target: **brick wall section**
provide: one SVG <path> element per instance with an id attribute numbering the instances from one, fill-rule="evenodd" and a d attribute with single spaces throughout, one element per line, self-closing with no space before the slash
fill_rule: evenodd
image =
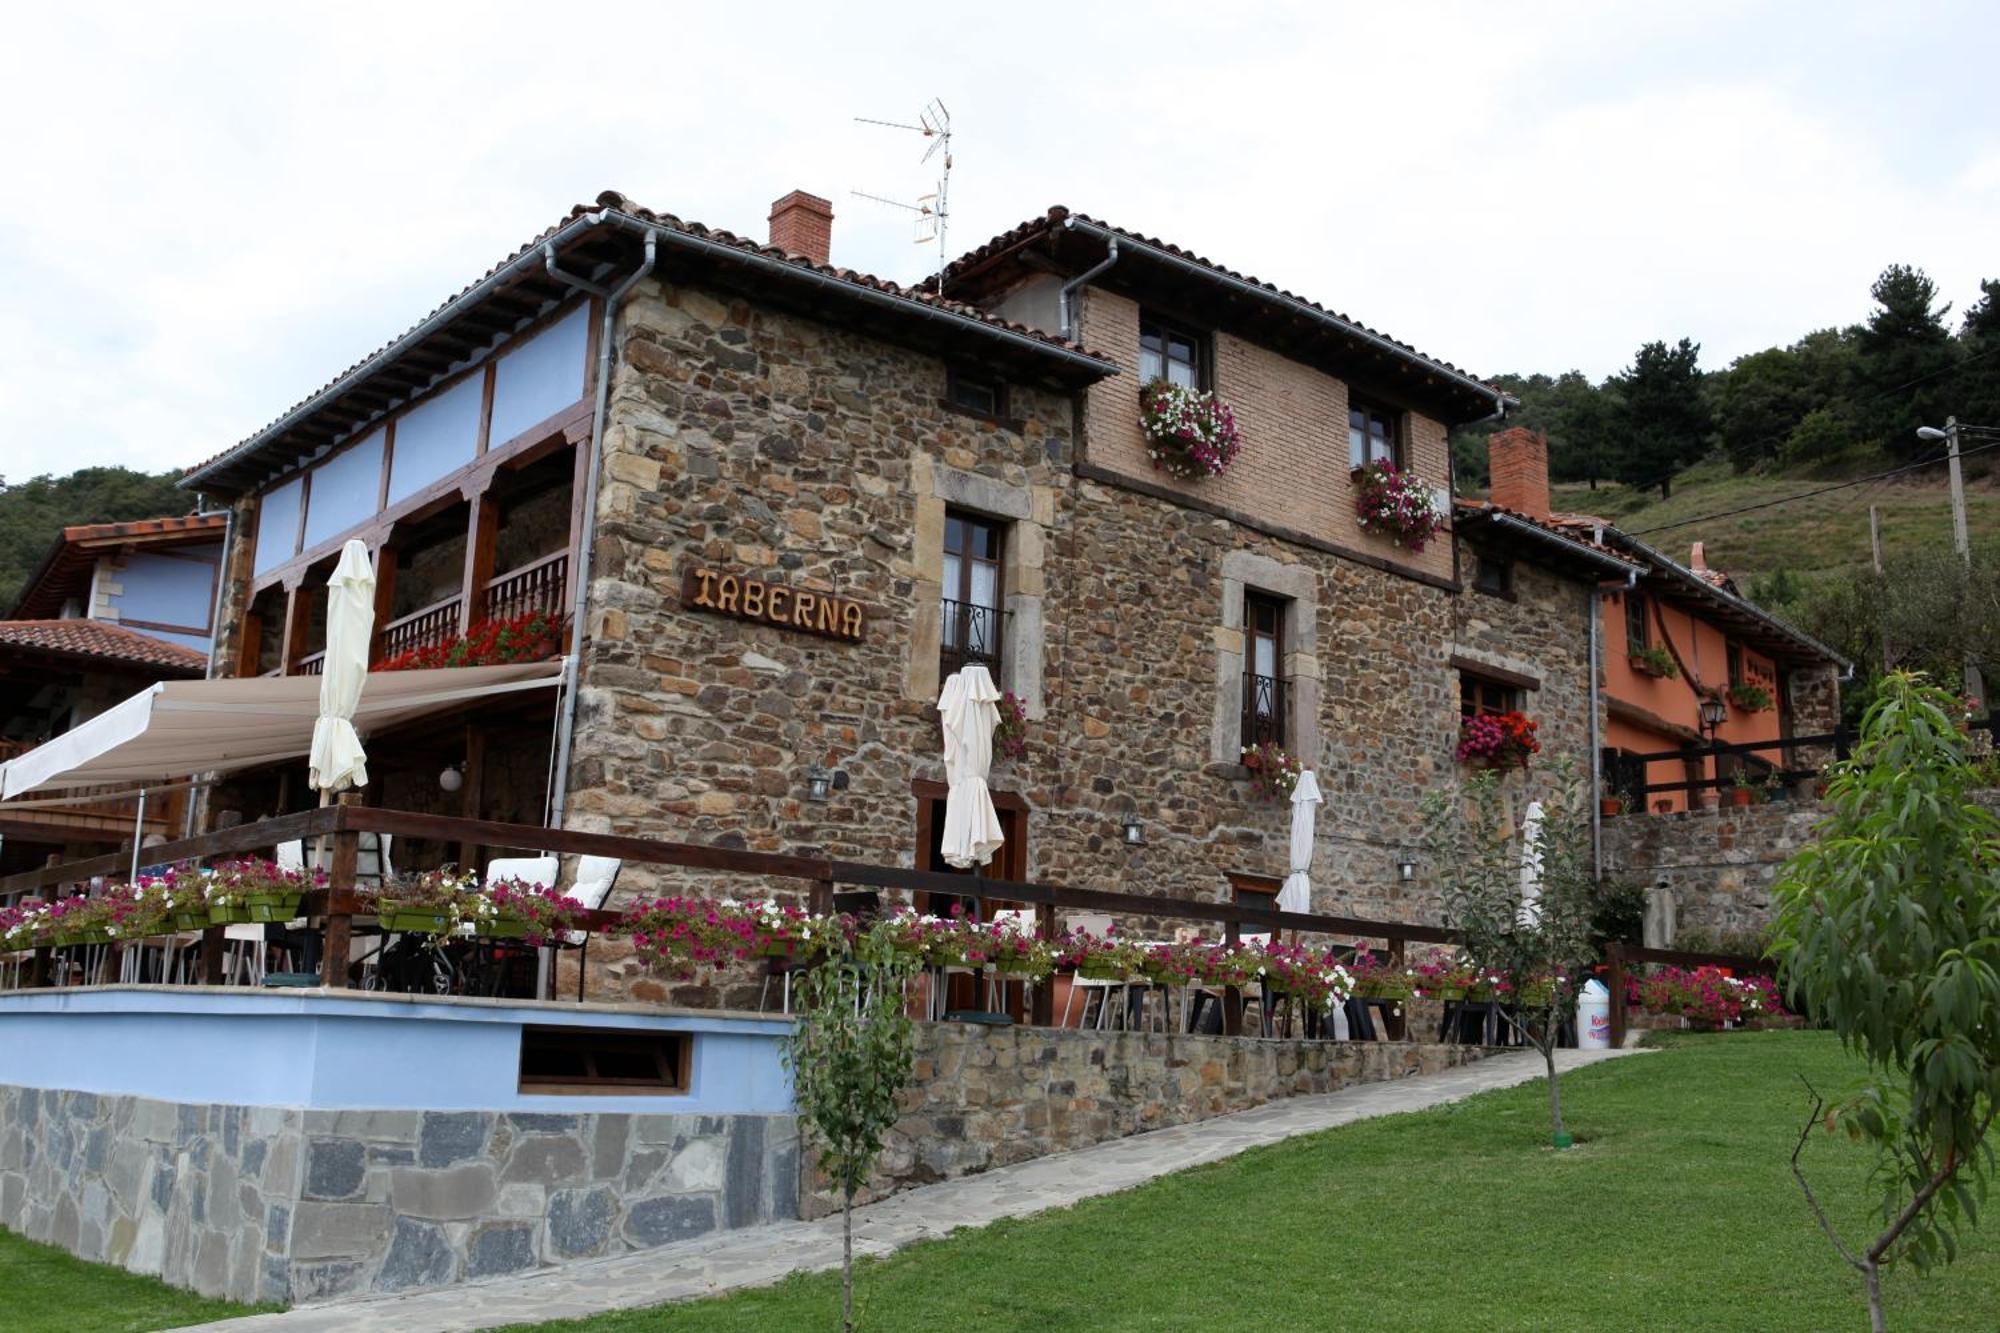
<path id="1" fill-rule="evenodd" d="M 1481 1047 L 1394 1043 L 1248 1039 L 1131 1032 L 1086 1032 L 923 1023 L 913 1083 L 903 1094 L 903 1116 L 888 1136 L 876 1175 L 862 1197 L 875 1198 L 907 1187 L 976 1173 L 1125 1136 L 1242 1111 L 1282 1097 L 1319 1093 L 1459 1067 L 1494 1053 Z M 836 1208 L 839 1196 L 815 1178 L 801 1201 L 805 1216 L 823 1216 Z"/>
<path id="2" fill-rule="evenodd" d="M 1347 385 L 1339 379 L 1224 332 L 1214 335 L 1215 390 L 1231 406 L 1244 441 L 1242 454 L 1223 476 L 1182 482 L 1152 467 L 1138 423 L 1137 376 L 1140 305 L 1127 297 L 1093 287 L 1083 293 L 1081 333 L 1085 344 L 1114 358 L 1128 373 L 1105 380 L 1088 390 L 1085 415 L 1086 456 L 1091 463 L 1299 532 L 1442 578 L 1451 576 L 1449 544 L 1434 541 L 1421 555 L 1403 550 L 1384 537 L 1363 532 L 1356 524 L 1347 430 Z M 1441 423 L 1416 413 L 1404 414 L 1407 457 L 1415 473 L 1439 488 L 1449 477 L 1446 431 Z"/>
<path id="3" fill-rule="evenodd" d="M 1547 443 L 1545 436 L 1522 427 L 1513 427 L 1495 434 L 1489 442 L 1491 477 L 1490 494 L 1493 504 L 1545 520 L 1550 515 L 1550 500 Z"/>

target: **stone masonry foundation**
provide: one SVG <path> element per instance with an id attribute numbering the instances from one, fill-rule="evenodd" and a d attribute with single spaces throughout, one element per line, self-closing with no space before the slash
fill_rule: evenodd
<path id="1" fill-rule="evenodd" d="M 322 1110 L 175 1103 L 136 1097 L 0 1086 L 0 1225 L 90 1260 L 151 1274 L 206 1295 L 246 1301 L 300 1302 L 346 1294 L 434 1287 L 652 1247 L 717 1231 L 796 1216 L 799 1164 L 795 1117 Z"/>

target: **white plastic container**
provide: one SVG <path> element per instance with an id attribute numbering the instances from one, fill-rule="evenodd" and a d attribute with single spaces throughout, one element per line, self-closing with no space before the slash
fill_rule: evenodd
<path id="1" fill-rule="evenodd" d="M 1601 1050 L 1609 1049 L 1611 1044 L 1610 999 L 1608 991 L 1602 983 L 1594 979 L 1585 984 L 1578 997 L 1576 1016 L 1576 1030 L 1579 1049 Z"/>

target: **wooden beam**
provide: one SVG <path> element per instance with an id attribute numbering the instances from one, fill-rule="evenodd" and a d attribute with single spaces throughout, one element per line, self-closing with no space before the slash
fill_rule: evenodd
<path id="1" fill-rule="evenodd" d="M 489 473 L 487 488 L 479 490 L 471 498 L 463 573 L 461 584 L 460 633 L 467 632 L 481 617 L 485 591 L 493 576 L 497 538 L 499 506 L 490 489 L 491 477 Z"/>

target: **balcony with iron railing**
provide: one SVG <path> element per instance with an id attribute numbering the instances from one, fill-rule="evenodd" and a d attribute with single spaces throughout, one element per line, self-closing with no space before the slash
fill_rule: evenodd
<path id="1" fill-rule="evenodd" d="M 997 683 L 1000 678 L 1005 624 L 1008 613 L 993 607 L 950 599 L 942 599 L 940 632 L 941 650 L 941 677 L 947 677 L 966 666 L 977 663 L 986 667 Z"/>
<path id="2" fill-rule="evenodd" d="M 1245 673 L 1243 683 L 1240 743 L 1245 749 L 1268 743 L 1284 748 L 1289 745 L 1289 725 L 1292 709 L 1292 683 L 1291 679 Z"/>

